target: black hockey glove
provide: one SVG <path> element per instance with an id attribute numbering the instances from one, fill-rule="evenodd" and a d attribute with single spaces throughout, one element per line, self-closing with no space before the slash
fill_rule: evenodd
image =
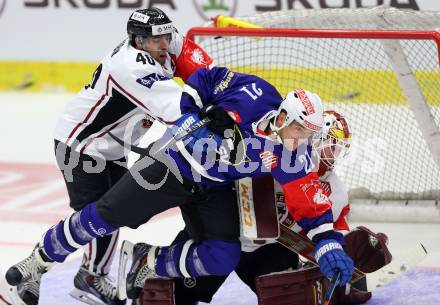
<path id="1" fill-rule="evenodd" d="M 228 138 L 232 137 L 234 129 L 235 122 L 223 108 L 219 106 L 213 105 L 206 105 L 201 109 L 200 116 L 201 119 L 208 117 L 212 120 L 205 125 L 212 131 L 223 137 Z M 229 132 L 224 133 L 227 129 Z"/>

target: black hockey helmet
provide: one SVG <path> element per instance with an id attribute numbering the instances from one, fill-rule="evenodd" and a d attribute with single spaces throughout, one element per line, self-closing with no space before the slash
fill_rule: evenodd
<path id="1" fill-rule="evenodd" d="M 131 41 L 133 41 L 135 36 L 140 36 L 145 37 L 158 35 L 169 34 L 175 30 L 171 20 L 169 18 L 163 11 L 157 8 L 149 8 L 147 9 L 139 9 L 133 12 L 130 17 L 127 23 L 127 32 L 129 36 Z"/>

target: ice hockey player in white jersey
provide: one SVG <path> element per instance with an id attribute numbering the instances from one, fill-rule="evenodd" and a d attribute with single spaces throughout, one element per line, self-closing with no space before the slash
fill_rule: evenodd
<path id="1" fill-rule="evenodd" d="M 63 174 L 70 199 L 70 206 L 75 210 L 79 210 L 86 204 L 99 198 L 126 173 L 126 153 L 123 148 L 108 136 L 108 131 L 135 144 L 145 134 L 152 120 L 158 119 L 165 123 L 172 122 L 181 116 L 179 102 L 182 91 L 181 87 L 173 80 L 173 76 L 178 76 L 185 80 L 189 75 L 199 67 L 207 67 L 213 62 L 205 51 L 188 39 L 179 34 L 166 14 L 158 8 L 134 10 L 127 23 L 128 37 L 124 40 L 104 58 L 94 72 L 91 82 L 82 89 L 67 105 L 56 126 L 54 134 L 57 163 Z M 107 276 L 118 239 L 118 230 L 112 234 L 92 241 L 86 246 L 84 257 L 80 269 L 74 279 L 74 287 L 70 295 L 81 301 L 91 304 L 122 304 L 126 302 L 117 299 L 115 287 Z M 30 280 L 11 292 L 15 304 L 38 304 L 40 279 L 42 270 Z"/>

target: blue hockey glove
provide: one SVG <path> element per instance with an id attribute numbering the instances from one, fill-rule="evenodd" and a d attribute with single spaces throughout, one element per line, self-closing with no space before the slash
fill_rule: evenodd
<path id="1" fill-rule="evenodd" d="M 190 154 L 201 154 L 206 153 L 210 151 L 216 152 L 221 145 L 223 139 L 221 136 L 210 130 L 205 126 L 203 126 L 188 135 L 182 139 L 186 149 Z M 173 128 L 173 133 L 176 137 L 182 130 L 186 130 L 196 123 L 200 121 L 200 116 L 196 113 L 185 113 L 182 117 L 178 119 Z"/>
<path id="2" fill-rule="evenodd" d="M 351 278 L 354 268 L 352 259 L 345 253 L 341 245 L 337 240 L 331 239 L 324 239 L 319 241 L 315 247 L 315 258 L 319 265 L 321 271 L 325 276 L 329 278 L 333 278 L 339 270 L 341 273 L 341 278 L 339 286 L 344 286 Z"/>

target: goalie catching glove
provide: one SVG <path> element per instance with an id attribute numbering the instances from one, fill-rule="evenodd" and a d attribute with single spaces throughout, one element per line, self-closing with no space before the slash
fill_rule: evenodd
<path id="1" fill-rule="evenodd" d="M 357 268 L 366 273 L 373 272 L 383 267 L 391 262 L 392 256 L 387 246 L 388 238 L 384 233 L 376 233 L 363 226 L 360 226 L 350 231 L 344 238 L 345 242 L 344 249 L 347 254 L 352 258 Z"/>
<path id="2" fill-rule="evenodd" d="M 351 278 L 354 268 L 352 259 L 345 253 L 341 245 L 337 240 L 331 239 L 323 239 L 316 244 L 315 251 L 315 258 L 319 265 L 321 271 L 326 277 L 331 278 L 336 276 L 337 272 L 341 272 L 339 286 L 343 286 L 348 283 Z"/>

